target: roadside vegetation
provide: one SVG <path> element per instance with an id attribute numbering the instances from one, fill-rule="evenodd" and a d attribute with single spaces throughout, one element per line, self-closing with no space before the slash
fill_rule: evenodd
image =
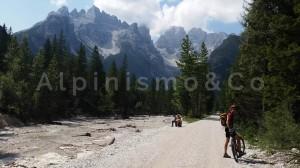
<path id="1" fill-rule="evenodd" d="M 299 39 L 300 31 L 300 2 L 295 0 L 287 1 L 263 0 L 255 0 L 249 4 L 243 19 L 243 23 L 245 30 L 242 34 L 242 43 L 240 47 L 240 53 L 231 71 L 233 73 L 240 73 L 244 76 L 235 78 L 233 82 L 235 86 L 245 86 L 239 91 L 231 89 L 225 82 L 217 104 L 217 109 L 225 110 L 231 102 L 235 102 L 238 106 L 238 119 L 240 129 L 245 136 L 247 140 L 267 149 L 288 149 L 300 147 L 300 77 L 299 73 L 300 63 L 300 43 Z M 264 85 L 263 89 L 257 91 L 253 91 L 250 86 L 251 80 L 258 77 L 262 79 Z M 259 85 L 261 82 L 254 82 L 253 85 Z"/>

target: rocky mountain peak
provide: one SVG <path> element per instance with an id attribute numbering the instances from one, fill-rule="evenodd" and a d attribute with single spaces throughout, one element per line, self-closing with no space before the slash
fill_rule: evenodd
<path id="1" fill-rule="evenodd" d="M 93 5 L 90 9 L 89 8 L 86 14 L 89 18 L 90 17 L 96 18 L 100 13 L 99 7 L 98 9 L 97 7 Z"/>
<path id="2" fill-rule="evenodd" d="M 183 27 L 171 27 L 165 33 L 164 32 L 156 42 L 156 46 L 167 63 L 172 66 L 176 66 L 175 62 L 179 59 L 182 40 L 186 35 L 188 35 L 192 43 L 193 47 L 195 50 L 199 51 L 202 42 L 204 42 L 208 48 L 209 52 L 211 52 L 216 48 L 222 44 L 223 40 L 227 38 L 228 35 L 224 33 L 208 33 L 203 30 L 200 28 L 192 28 L 187 34 Z"/>
<path id="3" fill-rule="evenodd" d="M 162 49 L 164 49 L 168 52 L 166 53 L 174 54 L 178 50 L 181 45 L 182 39 L 185 37 L 186 33 L 183 27 L 179 27 L 173 26 L 160 36 L 156 43 L 157 48 Z"/>
<path id="4" fill-rule="evenodd" d="M 79 13 L 80 16 L 84 16 L 86 13 L 87 12 L 83 9 L 81 9 Z"/>
<path id="5" fill-rule="evenodd" d="M 200 28 L 192 28 L 188 33 L 189 36 L 191 41 L 193 42 L 191 43 L 195 43 L 199 44 L 203 42 L 203 40 L 204 42 L 207 36 L 207 32 L 204 31 Z"/>
<path id="6" fill-rule="evenodd" d="M 68 8 L 65 6 L 64 6 L 60 8 L 56 11 L 53 11 L 48 14 L 48 17 L 55 16 L 64 16 L 68 17 L 70 13 L 69 12 Z"/>
<path id="7" fill-rule="evenodd" d="M 188 32 L 193 33 L 206 33 L 203 29 L 199 28 L 193 28 Z"/>
<path id="8" fill-rule="evenodd" d="M 141 37 L 142 35 L 144 39 L 145 38 L 147 40 L 151 40 L 150 32 L 149 28 L 143 25 L 139 27 L 138 28 L 139 32 L 141 35 Z"/>
<path id="9" fill-rule="evenodd" d="M 52 38 L 63 32 L 65 37 L 65 40 L 71 53 L 77 54 L 76 53 L 81 43 L 83 43 L 87 50 L 87 54 L 90 55 L 94 46 L 98 47 L 101 54 L 104 58 L 103 63 L 105 68 L 108 68 L 114 60 L 119 67 L 125 55 L 129 56 L 127 58 L 130 63 L 128 67 L 128 71 L 138 76 L 154 77 L 155 76 L 169 76 L 171 73 L 164 68 L 166 68 L 162 57 L 155 47 L 151 38 L 148 27 L 140 26 L 136 23 L 129 24 L 124 21 L 123 22 L 115 16 L 99 10 L 96 6 L 92 6 L 88 11 L 82 10 L 79 12 L 75 9 L 70 12 L 67 7 L 63 7 L 55 11 L 50 13 L 48 17 L 28 30 L 16 33 L 16 34 L 20 40 L 25 36 L 29 37 L 30 46 L 34 53 L 38 52 L 48 38 Z"/>
<path id="10" fill-rule="evenodd" d="M 67 7 L 65 6 L 62 7 L 57 10 L 58 15 L 59 14 L 65 16 L 69 16 L 69 11 Z"/>
<path id="11" fill-rule="evenodd" d="M 130 25 L 130 29 L 134 32 L 138 32 L 138 24 L 136 23 L 134 23 Z"/>
<path id="12" fill-rule="evenodd" d="M 183 34 L 183 37 L 186 33 L 184 28 L 182 27 L 177 26 L 173 26 L 164 33 L 166 34 L 174 35 L 177 36 L 175 35 L 182 36 Z"/>
<path id="13" fill-rule="evenodd" d="M 78 17 L 79 15 L 79 14 L 76 8 L 72 10 L 70 14 L 72 17 Z"/>

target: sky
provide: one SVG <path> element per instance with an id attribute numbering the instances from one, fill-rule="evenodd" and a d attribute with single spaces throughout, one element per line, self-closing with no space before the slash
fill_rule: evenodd
<path id="1" fill-rule="evenodd" d="M 129 23 L 137 22 L 141 25 L 146 25 L 150 30 L 153 39 L 156 39 L 171 26 L 181 26 L 188 30 L 194 27 L 201 28 L 206 31 L 211 32 L 220 32 L 240 34 L 243 30 L 243 28 L 240 23 L 243 12 L 244 0 L 6 0 L 1 3 L 0 10 L 0 24 L 4 23 L 8 26 L 11 26 L 14 32 L 29 28 L 36 23 L 45 19 L 50 11 L 56 10 L 62 6 L 67 6 L 71 12 L 72 8 L 83 9 L 87 9 L 94 5 L 108 13 L 116 16 L 120 19 Z"/>

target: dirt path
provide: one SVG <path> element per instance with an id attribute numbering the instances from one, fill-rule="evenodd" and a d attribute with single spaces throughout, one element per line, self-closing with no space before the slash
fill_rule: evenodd
<path id="1" fill-rule="evenodd" d="M 115 168 L 119 167 L 128 168 L 205 168 L 234 167 L 275 167 L 273 166 L 262 162 L 249 159 L 243 159 L 240 164 L 235 163 L 233 159 L 224 159 L 223 156 L 224 131 L 219 122 L 217 116 L 211 116 L 205 119 L 185 126 L 181 128 L 173 128 L 169 126 L 164 127 L 157 131 L 152 132 L 139 135 L 139 137 L 134 137 L 135 144 L 127 145 L 134 140 L 125 141 L 117 143 L 105 149 L 101 155 L 95 155 L 72 163 L 68 163 L 61 167 L 88 167 Z"/>

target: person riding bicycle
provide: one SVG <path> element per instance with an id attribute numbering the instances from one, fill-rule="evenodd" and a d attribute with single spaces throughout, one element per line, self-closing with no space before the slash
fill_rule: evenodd
<path id="1" fill-rule="evenodd" d="M 227 150 L 227 149 L 230 138 L 231 137 L 235 136 L 237 141 L 237 149 L 241 156 L 245 153 L 241 152 L 241 142 L 239 137 L 236 133 L 233 126 L 234 122 L 234 117 L 236 110 L 236 105 L 234 104 L 232 104 L 229 109 L 228 113 L 227 114 L 226 124 L 225 128 L 226 138 L 224 149 L 224 158 L 232 158 L 228 155 Z"/>

